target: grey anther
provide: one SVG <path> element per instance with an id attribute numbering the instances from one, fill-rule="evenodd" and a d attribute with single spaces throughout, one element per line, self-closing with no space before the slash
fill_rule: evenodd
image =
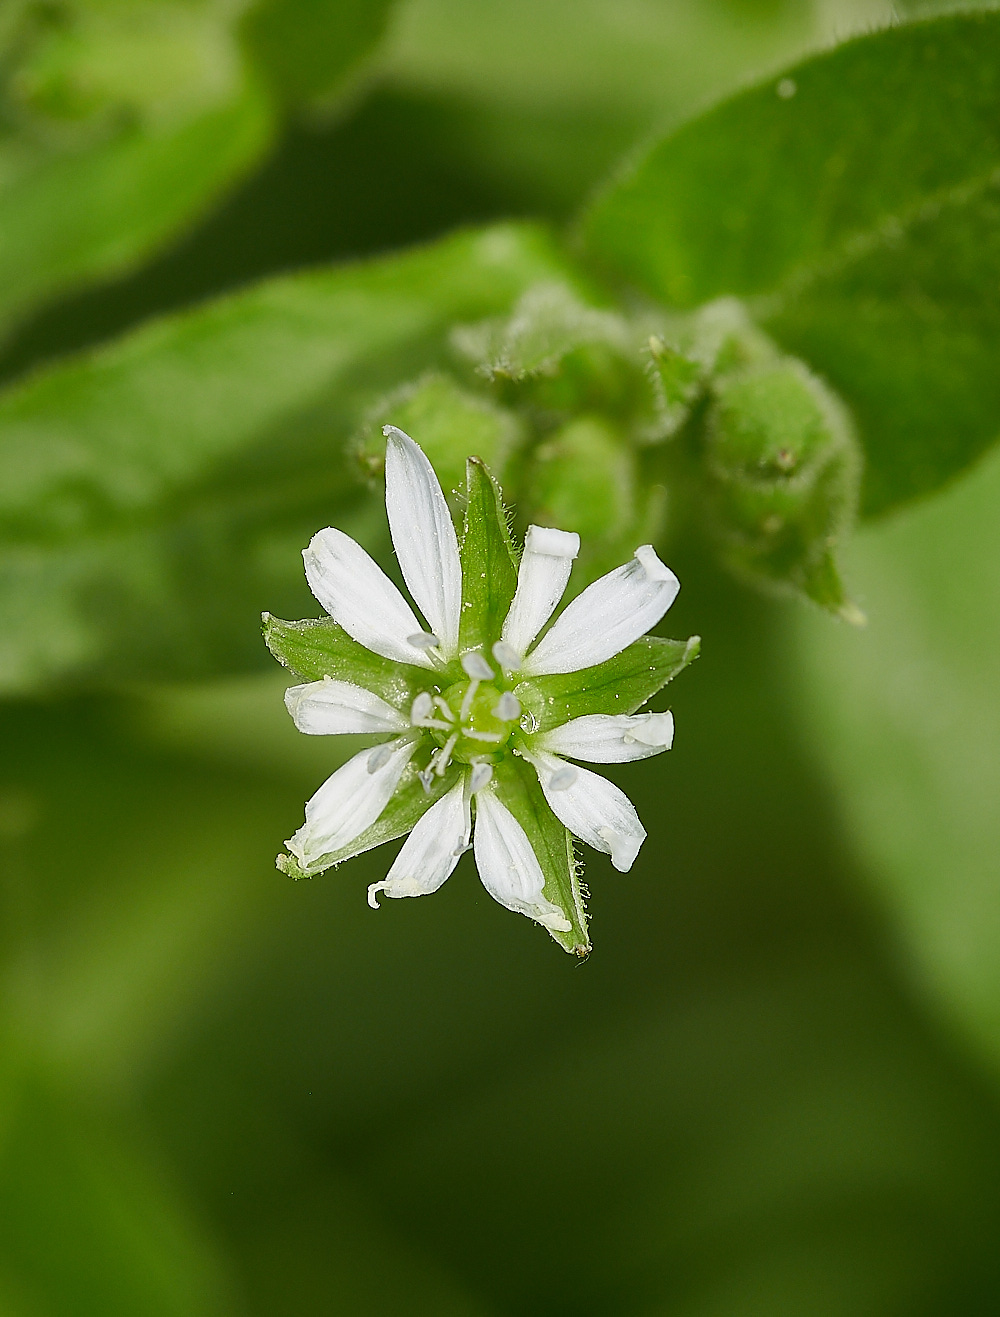
<path id="1" fill-rule="evenodd" d="M 367 770 L 369 774 L 373 774 L 386 765 L 391 757 L 393 752 L 393 747 L 392 743 L 383 743 L 373 749 L 368 758 L 367 763 Z"/>
<path id="2" fill-rule="evenodd" d="M 439 647 L 440 641 L 433 633 L 421 631 L 408 636 L 406 641 L 414 647 L 423 650 L 428 650 Z"/>
<path id="3" fill-rule="evenodd" d="M 431 712 L 433 705 L 433 701 L 430 693 L 425 691 L 418 694 L 414 699 L 411 707 L 410 720 L 412 725 L 419 725 L 427 719 Z"/>
<path id="4" fill-rule="evenodd" d="M 550 790 L 555 791 L 565 790 L 572 786 L 577 777 L 577 770 L 573 766 L 565 765 L 551 775 L 548 785 Z"/>
<path id="5" fill-rule="evenodd" d="M 491 780 L 493 776 L 493 767 L 490 763 L 478 762 L 473 768 L 470 777 L 470 790 L 474 793 L 488 784 Z"/>
<path id="6" fill-rule="evenodd" d="M 499 640 L 492 647 L 492 654 L 497 663 L 506 671 L 515 671 L 519 669 L 523 661 L 523 657 L 507 642 Z"/>
<path id="7" fill-rule="evenodd" d="M 517 698 L 510 692 L 504 692 L 492 712 L 494 716 L 504 721 L 513 721 L 519 718 L 521 713 L 521 705 Z"/>
<path id="8" fill-rule="evenodd" d="M 490 681 L 495 674 L 481 654 L 473 651 L 462 655 L 461 662 L 463 669 L 470 678 L 477 681 Z"/>

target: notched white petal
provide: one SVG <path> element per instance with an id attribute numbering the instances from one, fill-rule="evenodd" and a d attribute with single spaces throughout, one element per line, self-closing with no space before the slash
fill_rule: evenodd
<path id="1" fill-rule="evenodd" d="M 596 581 L 571 602 L 523 663 L 522 672 L 533 675 L 573 672 L 605 661 L 626 648 L 657 623 L 676 598 L 679 583 L 674 573 L 662 563 L 650 545 L 638 548 L 632 560 Z"/>
<path id="2" fill-rule="evenodd" d="M 463 783 L 459 782 L 425 813 L 411 831 L 384 880 L 368 887 L 368 903 L 378 909 L 377 893 L 382 892 L 390 898 L 413 897 L 433 893 L 440 888 L 453 871 L 462 853 L 468 848 L 471 831 L 470 809 Z"/>
<path id="3" fill-rule="evenodd" d="M 457 536 L 443 493 L 430 461 L 412 439 L 396 427 L 385 425 L 386 447 L 386 506 L 392 540 L 405 582 L 446 656 L 451 658 L 457 650 L 461 604 L 462 579 Z"/>
<path id="4" fill-rule="evenodd" d="M 553 812 L 569 831 L 586 844 L 611 856 L 614 867 L 622 873 L 630 869 L 647 834 L 628 798 L 617 786 L 589 770 L 577 768 L 574 781 L 561 789 L 554 789 L 554 781 L 565 766 L 562 760 L 544 750 L 524 753 L 535 768 L 546 800 Z"/>
<path id="5" fill-rule="evenodd" d="M 502 630 L 502 643 L 516 656 L 522 657 L 552 613 L 565 591 L 573 561 L 579 553 L 580 539 L 578 534 L 531 525 L 526 534 L 524 551 L 519 568 L 516 592 Z M 496 655 L 506 668 L 511 666 Z"/>
<path id="6" fill-rule="evenodd" d="M 573 927 L 560 908 L 543 897 L 544 876 L 526 833 L 513 815 L 491 790 L 482 790 L 477 796 L 474 848 L 477 867 L 483 885 L 493 898 L 508 909 L 528 916 L 552 931 L 565 932 Z"/>
<path id="7" fill-rule="evenodd" d="M 407 721 L 398 711 L 374 693 L 351 683 L 328 678 L 292 687 L 285 692 L 285 703 L 298 731 L 312 735 L 332 735 L 366 733 L 389 733 L 403 731 L 407 726 Z"/>
<path id="8" fill-rule="evenodd" d="M 303 553 L 307 580 L 311 590 L 324 609 L 356 640 L 371 651 L 391 659 L 430 668 L 434 663 L 425 650 L 412 644 L 409 638 L 421 632 L 420 624 L 400 592 L 363 548 L 347 535 L 334 528 L 326 528 L 316 533 Z"/>
<path id="9" fill-rule="evenodd" d="M 531 747 L 590 762 L 607 763 L 636 761 L 661 753 L 672 745 L 674 730 L 673 714 L 667 712 L 630 715 L 585 715 L 534 737 Z"/>
<path id="10" fill-rule="evenodd" d="M 323 784 L 306 805 L 304 824 L 286 844 L 289 851 L 305 869 L 312 867 L 323 857 L 345 847 L 378 819 L 395 791 L 401 776 L 416 748 L 416 740 L 409 738 L 401 738 L 385 747 L 363 750 L 340 768 Z M 390 755 L 373 771 L 369 770 L 372 754 L 387 748 Z"/>

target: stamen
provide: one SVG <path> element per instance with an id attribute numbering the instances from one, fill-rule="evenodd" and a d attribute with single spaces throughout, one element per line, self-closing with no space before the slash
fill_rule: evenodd
<path id="1" fill-rule="evenodd" d="M 492 647 L 492 654 L 498 664 L 506 671 L 515 671 L 519 669 L 523 661 L 522 656 L 509 644 L 502 640 L 495 643 Z"/>
<path id="2" fill-rule="evenodd" d="M 383 767 L 384 767 L 391 757 L 393 752 L 393 744 L 390 742 L 386 742 L 374 748 L 368 758 L 367 763 L 367 770 L 369 774 L 373 774 Z"/>
<path id="3" fill-rule="evenodd" d="M 434 703 L 437 707 L 447 722 L 454 722 L 455 716 L 450 707 L 441 695 L 434 696 Z"/>
<path id="4" fill-rule="evenodd" d="M 473 767 L 470 777 L 470 790 L 474 793 L 488 784 L 491 780 L 493 776 L 493 767 L 490 763 L 480 762 Z"/>
<path id="5" fill-rule="evenodd" d="M 410 717 L 411 725 L 421 725 L 431 712 L 433 705 L 432 697 L 429 692 L 424 691 L 419 693 L 412 701 Z"/>
<path id="6" fill-rule="evenodd" d="M 481 654 L 473 651 L 462 655 L 461 664 L 468 677 L 478 681 L 490 681 L 495 674 Z"/>
<path id="7" fill-rule="evenodd" d="M 455 732 L 449 738 L 442 749 L 435 757 L 433 764 L 433 770 L 436 775 L 440 777 L 444 775 L 451 757 L 453 749 L 459 738 L 459 733 Z"/>
<path id="8" fill-rule="evenodd" d="M 504 692 L 492 712 L 494 716 L 505 721 L 513 721 L 519 718 L 521 711 L 521 705 L 512 692 Z"/>
<path id="9" fill-rule="evenodd" d="M 459 718 L 460 722 L 464 723 L 469 714 L 480 681 L 474 678 L 470 683 L 466 691 L 461 704 Z"/>
<path id="10" fill-rule="evenodd" d="M 577 769 L 570 765 L 565 765 L 552 774 L 549 780 L 549 789 L 553 791 L 560 791 L 568 789 L 575 781 L 577 777 Z"/>
<path id="11" fill-rule="evenodd" d="M 423 631 L 407 636 L 407 642 L 414 647 L 423 650 L 428 650 L 439 647 L 441 642 L 433 633 Z"/>
<path id="12" fill-rule="evenodd" d="M 494 733 L 478 732 L 468 728 L 463 728 L 463 733 L 467 738 L 494 744 L 502 743 L 504 739 L 502 735 Z"/>

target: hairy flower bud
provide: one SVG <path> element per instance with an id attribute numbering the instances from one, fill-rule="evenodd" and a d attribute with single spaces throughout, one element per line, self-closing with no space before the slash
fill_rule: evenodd
<path id="1" fill-rule="evenodd" d="M 862 618 L 846 598 L 834 560 L 835 549 L 852 524 L 856 508 L 860 469 L 859 453 L 846 412 L 831 391 L 797 359 L 778 357 L 745 366 L 713 380 L 705 433 L 705 463 L 713 527 L 731 567 L 760 584 L 801 591 L 818 604 L 855 622 Z"/>

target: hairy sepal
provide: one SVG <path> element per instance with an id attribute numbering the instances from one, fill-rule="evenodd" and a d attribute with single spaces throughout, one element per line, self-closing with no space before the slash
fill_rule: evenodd
<path id="1" fill-rule="evenodd" d="M 532 731 L 545 731 L 578 717 L 591 714 L 631 714 L 640 708 L 699 655 L 700 636 L 681 641 L 646 635 L 604 663 L 569 673 L 533 677 L 520 682 L 514 690 L 523 707 L 536 721 Z"/>

